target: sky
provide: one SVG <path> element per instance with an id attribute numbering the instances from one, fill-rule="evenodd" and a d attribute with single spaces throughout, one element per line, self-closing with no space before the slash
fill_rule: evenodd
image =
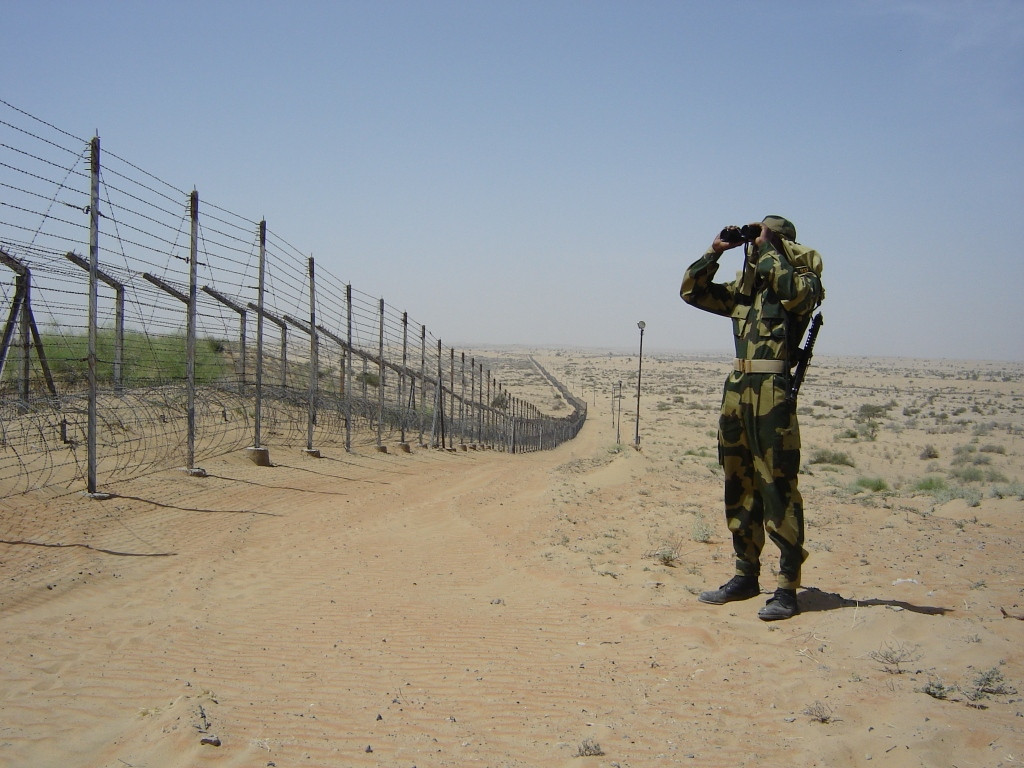
<path id="1" fill-rule="evenodd" d="M 0 99 L 76 136 L 100 135 L 105 149 L 175 186 L 268 226 L 337 279 L 404 312 L 450 346 L 509 344 L 635 350 L 644 320 L 644 351 L 732 353 L 730 322 L 685 305 L 678 296 L 682 275 L 723 227 L 781 214 L 796 223 L 798 241 L 822 253 L 826 296 L 816 354 L 1024 361 L 1024 250 L 1024 2 L 927 0 L 742 2 L 418 0 L 95 2 L 0 0 L 4 46 L 0 64 Z M 720 276 L 731 277 L 741 263 L 738 249 L 723 256 Z"/>

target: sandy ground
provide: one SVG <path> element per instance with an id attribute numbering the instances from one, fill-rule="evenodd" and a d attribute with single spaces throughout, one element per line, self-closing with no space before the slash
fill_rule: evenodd
<path id="1" fill-rule="evenodd" d="M 696 592 L 723 583 L 733 572 L 715 451 L 718 396 L 727 365 L 722 359 L 645 356 L 639 450 L 635 450 L 635 357 L 552 350 L 537 356 L 592 405 L 580 437 L 555 450 L 513 456 L 495 451 L 325 451 L 319 460 L 294 449 L 271 449 L 272 467 L 257 467 L 240 453 L 202 462 L 205 479 L 174 470 L 106 488 L 113 498 L 19 496 L 0 503 L 0 765 L 21 767 L 344 766 L 1013 766 L 1024 764 L 1024 500 L 1024 365 L 821 359 L 801 398 L 809 550 L 799 617 L 769 624 L 755 618 L 763 598 L 717 607 L 697 603 Z M 774 589 L 775 552 L 769 544 L 761 584 Z M 553 392 L 524 392 L 558 411 Z M 611 392 L 624 380 L 621 418 Z"/>

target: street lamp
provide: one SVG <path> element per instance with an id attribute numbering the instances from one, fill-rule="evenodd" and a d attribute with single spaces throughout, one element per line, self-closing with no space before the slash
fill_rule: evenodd
<path id="1" fill-rule="evenodd" d="M 640 442 L 639 424 L 640 422 L 640 401 L 642 368 L 643 340 L 644 331 L 646 326 L 645 321 L 639 321 L 637 325 L 640 333 L 638 373 L 637 390 L 637 403 L 636 426 L 635 442 L 634 446 L 636 450 L 639 450 Z"/>

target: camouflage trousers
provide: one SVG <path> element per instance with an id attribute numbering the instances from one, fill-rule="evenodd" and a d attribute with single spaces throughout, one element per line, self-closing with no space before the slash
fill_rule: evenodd
<path id="1" fill-rule="evenodd" d="M 803 501 L 798 488 L 798 474 L 800 462 L 800 436 L 794 404 L 786 401 L 788 377 L 771 374 L 745 374 L 733 372 L 725 384 L 719 426 L 719 460 L 725 474 L 724 495 L 727 522 L 733 538 L 737 575 L 759 576 L 760 556 L 767 534 L 780 550 L 778 587 L 795 590 L 800 585 L 801 566 L 808 553 L 803 549 L 804 537 Z"/>

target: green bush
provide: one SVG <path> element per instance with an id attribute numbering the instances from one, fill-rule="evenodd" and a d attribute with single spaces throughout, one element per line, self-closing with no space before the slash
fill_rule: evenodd
<path id="1" fill-rule="evenodd" d="M 962 466 L 954 467 L 950 473 L 954 478 L 964 482 L 982 482 L 985 478 L 985 472 L 977 466 Z"/>
<path id="2" fill-rule="evenodd" d="M 944 491 L 949 487 L 946 481 L 942 476 L 931 475 L 923 478 L 917 481 L 914 486 L 914 490 L 928 493 L 933 493 Z"/>
<path id="3" fill-rule="evenodd" d="M 809 464 L 818 464 L 841 465 L 853 467 L 855 466 L 853 459 L 846 453 L 829 449 L 818 449 L 809 460 Z"/>
<path id="4" fill-rule="evenodd" d="M 145 386 L 184 379 L 186 374 L 186 337 L 182 334 L 156 335 L 135 331 L 125 331 L 122 352 L 122 384 L 127 387 Z M 43 349 L 52 374 L 58 386 L 73 387 L 84 386 L 88 380 L 88 335 L 82 334 L 48 333 L 42 336 Z M 233 362 L 229 354 L 229 345 L 221 340 L 209 337 L 197 340 L 195 352 L 195 375 L 197 383 L 211 383 L 233 375 Z M 102 328 L 97 334 L 96 347 L 97 363 L 96 367 L 97 381 L 102 386 L 111 386 L 114 381 L 115 331 Z"/>
<path id="5" fill-rule="evenodd" d="M 367 371 L 365 371 L 360 373 L 355 377 L 357 382 L 365 385 L 368 387 L 372 387 L 377 388 L 380 384 L 380 377 L 378 373 Z"/>
<path id="6" fill-rule="evenodd" d="M 871 477 L 860 477 L 854 482 L 857 489 L 873 492 L 882 492 L 889 489 L 887 482 L 883 479 L 879 477 L 869 478 Z"/>

